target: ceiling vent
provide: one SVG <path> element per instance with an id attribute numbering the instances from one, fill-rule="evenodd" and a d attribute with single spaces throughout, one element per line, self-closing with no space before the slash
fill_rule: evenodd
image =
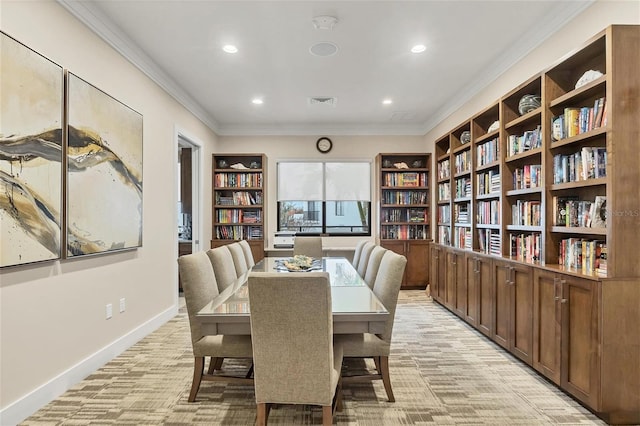
<path id="1" fill-rule="evenodd" d="M 337 98 L 335 97 L 309 97 L 308 100 L 308 104 L 311 106 L 328 106 L 335 107 L 337 103 Z"/>

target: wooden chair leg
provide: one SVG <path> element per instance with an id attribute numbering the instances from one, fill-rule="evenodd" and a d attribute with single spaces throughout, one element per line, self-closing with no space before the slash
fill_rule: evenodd
<path id="1" fill-rule="evenodd" d="M 223 357 L 218 357 L 217 359 L 216 357 L 215 370 L 221 370 L 222 368 L 223 363 L 224 359 Z"/>
<path id="2" fill-rule="evenodd" d="M 271 408 L 271 404 L 267 403 L 258 403 L 257 406 L 257 411 L 256 426 L 266 426 L 267 424 L 269 413 Z"/>
<path id="3" fill-rule="evenodd" d="M 190 402 L 194 402 L 200 386 L 204 369 L 204 357 L 194 357 L 194 370 L 191 391 L 188 400 Z"/>
<path id="4" fill-rule="evenodd" d="M 333 423 L 332 406 L 330 405 L 328 406 L 324 406 L 322 407 L 323 411 L 323 426 L 329 426 L 333 425 Z"/>
<path id="5" fill-rule="evenodd" d="M 340 377 L 337 385 L 336 392 L 334 397 L 335 403 L 335 408 L 334 412 L 337 411 L 341 412 L 343 409 L 343 405 L 342 384 L 342 377 Z"/>
<path id="6" fill-rule="evenodd" d="M 380 357 L 376 356 L 377 357 L 373 357 L 373 360 L 375 364 L 376 369 L 378 374 L 382 374 L 381 371 L 380 361 Z"/>
<path id="7" fill-rule="evenodd" d="M 215 365 L 217 361 L 217 358 L 215 357 L 210 357 L 209 366 L 206 374 L 213 375 L 215 371 Z"/>
<path id="8" fill-rule="evenodd" d="M 253 362 L 252 362 L 250 367 L 245 377 L 248 378 L 252 378 L 254 370 L 254 366 Z"/>
<path id="9" fill-rule="evenodd" d="M 385 389 L 389 400 L 389 402 L 395 402 L 395 398 L 392 389 L 390 379 L 388 357 L 383 355 L 380 359 L 380 371 Z"/>

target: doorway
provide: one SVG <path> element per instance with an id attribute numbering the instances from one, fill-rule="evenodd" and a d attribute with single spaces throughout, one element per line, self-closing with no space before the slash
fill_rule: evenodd
<path id="1" fill-rule="evenodd" d="M 201 144 L 178 131 L 176 141 L 177 139 L 177 232 L 178 256 L 200 251 L 201 231 L 201 208 L 202 204 L 201 189 Z M 177 288 L 182 292 L 180 281 Z"/>

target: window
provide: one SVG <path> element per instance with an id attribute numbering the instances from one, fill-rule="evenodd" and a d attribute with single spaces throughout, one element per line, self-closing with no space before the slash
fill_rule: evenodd
<path id="1" fill-rule="evenodd" d="M 278 231 L 294 231 L 299 235 L 371 235 L 370 195 L 371 177 L 370 162 L 346 162 L 342 163 L 320 162 L 279 162 L 278 167 Z"/>

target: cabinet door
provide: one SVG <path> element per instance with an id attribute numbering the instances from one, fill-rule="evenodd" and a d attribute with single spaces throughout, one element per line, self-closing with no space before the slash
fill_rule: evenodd
<path id="1" fill-rule="evenodd" d="M 494 312 L 495 288 L 493 277 L 493 260 L 483 257 L 477 257 L 477 266 L 475 276 L 475 281 L 478 288 L 478 293 L 479 301 L 478 305 L 479 311 L 477 316 L 478 320 L 478 330 L 492 339 L 495 332 Z"/>
<path id="2" fill-rule="evenodd" d="M 493 262 L 493 275 L 495 295 L 494 304 L 495 332 L 493 338 L 497 343 L 507 349 L 509 349 L 509 343 L 511 311 L 511 262 L 497 260 Z"/>
<path id="3" fill-rule="evenodd" d="M 439 294 L 439 286 L 441 285 L 439 279 L 439 258 L 442 254 L 442 248 L 438 245 L 432 243 L 429 247 L 430 256 L 429 258 L 430 266 L 429 270 L 430 274 L 429 286 L 431 295 L 434 299 L 440 301 Z"/>
<path id="4" fill-rule="evenodd" d="M 449 251 L 440 246 L 438 252 L 438 256 L 433 263 L 437 264 L 437 272 L 436 281 L 437 285 L 436 292 L 433 296 L 441 303 L 445 303 L 446 286 L 447 278 L 447 252 Z"/>
<path id="5" fill-rule="evenodd" d="M 445 304 L 450 310 L 454 311 L 456 292 L 455 286 L 456 282 L 456 274 L 457 270 L 456 266 L 457 260 L 457 256 L 456 252 L 452 249 L 448 249 L 446 252 L 446 260 L 447 275 L 445 285 Z"/>
<path id="6" fill-rule="evenodd" d="M 562 295 L 561 302 L 562 306 L 561 367 L 561 386 L 578 399 L 598 412 L 599 406 L 599 375 L 600 367 L 599 338 L 598 305 L 597 289 L 599 282 L 574 277 L 567 275 L 561 275 Z"/>
<path id="7" fill-rule="evenodd" d="M 425 240 L 423 241 L 409 241 L 405 242 L 405 255 L 407 258 L 407 263 L 403 287 L 414 288 L 425 288 L 429 280 L 428 255 L 429 257 L 429 242 Z"/>
<path id="8" fill-rule="evenodd" d="M 509 336 L 511 352 L 529 365 L 532 365 L 533 337 L 533 291 L 532 268 L 529 266 L 513 263 L 510 269 L 510 284 L 512 292 L 511 299 L 511 312 Z"/>
<path id="9" fill-rule="evenodd" d="M 466 297 L 466 306 L 464 318 L 468 323 L 477 328 L 478 328 L 479 296 L 479 281 L 477 278 L 478 272 L 478 257 L 472 254 L 467 254 L 465 258 Z"/>
<path id="10" fill-rule="evenodd" d="M 467 288 L 465 254 L 462 252 L 455 252 L 455 262 L 453 266 L 455 277 L 454 287 L 455 295 L 453 303 L 454 312 L 463 319 L 466 317 L 467 295 Z"/>
<path id="11" fill-rule="evenodd" d="M 560 280 L 557 274 L 536 268 L 534 272 L 533 317 L 533 365 L 535 369 L 558 385 L 560 384 L 560 347 L 561 327 Z"/>

